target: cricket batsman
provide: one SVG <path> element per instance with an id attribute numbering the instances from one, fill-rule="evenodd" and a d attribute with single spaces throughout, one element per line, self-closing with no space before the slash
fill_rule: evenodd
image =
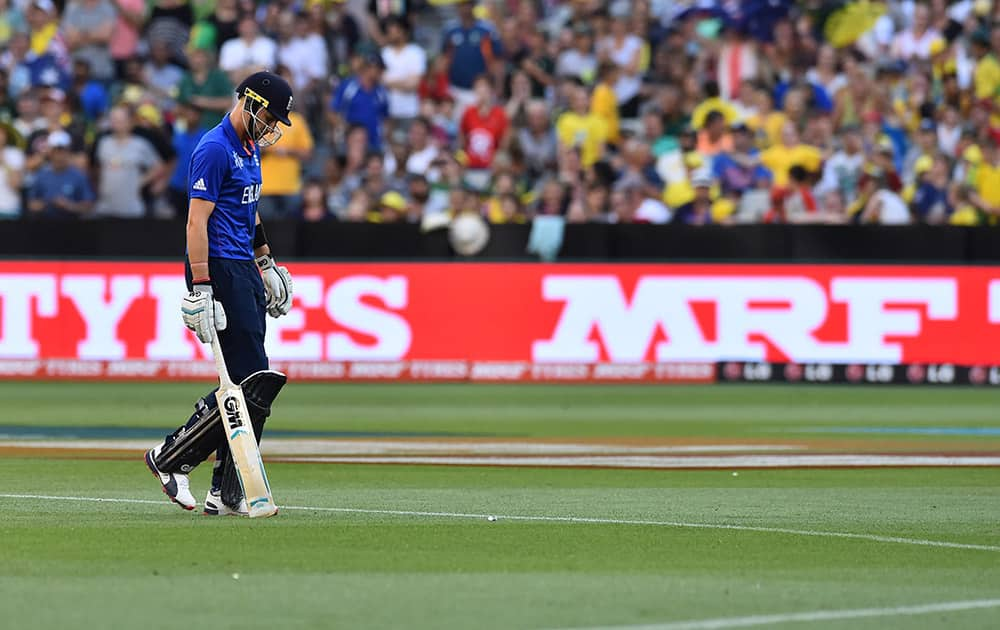
<path id="1" fill-rule="evenodd" d="M 265 313 L 276 318 L 289 313 L 292 301 L 292 281 L 286 267 L 276 266 L 257 209 L 261 188 L 260 147 L 271 146 L 281 138 L 280 124 L 290 126 L 289 113 L 292 108 L 292 90 L 286 81 L 271 72 L 256 72 L 243 81 L 236 90 L 237 101 L 221 123 L 204 135 L 192 155 L 190 169 L 189 212 L 186 231 L 187 245 L 186 279 L 189 292 L 182 302 L 182 319 L 202 343 L 211 343 L 217 335 L 231 380 L 241 385 L 258 443 L 271 405 L 286 380 L 283 374 L 269 370 L 264 346 Z M 203 512 L 210 515 L 246 514 L 246 504 L 220 418 L 214 391 L 198 400 L 190 420 L 145 454 L 145 463 L 158 479 L 170 500 L 189 511 L 198 506 L 189 486 L 189 473 L 215 451 L 216 461 Z"/>

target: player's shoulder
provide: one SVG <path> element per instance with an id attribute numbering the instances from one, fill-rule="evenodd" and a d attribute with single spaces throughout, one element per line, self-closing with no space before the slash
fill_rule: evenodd
<path id="1" fill-rule="evenodd" d="M 225 156 L 230 152 L 230 144 L 221 126 L 212 129 L 205 133 L 198 142 L 195 149 L 195 154 L 217 154 Z"/>

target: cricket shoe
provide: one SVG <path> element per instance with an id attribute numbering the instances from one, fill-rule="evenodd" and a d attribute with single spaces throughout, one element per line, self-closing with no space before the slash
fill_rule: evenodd
<path id="1" fill-rule="evenodd" d="M 239 506 L 235 509 L 231 508 L 222 501 L 221 496 L 221 492 L 217 490 L 210 490 L 205 499 L 203 511 L 205 515 L 214 516 L 226 516 L 230 515 L 239 516 L 248 516 L 248 511 L 245 499 L 241 499 Z"/>
<path id="2" fill-rule="evenodd" d="M 144 458 L 147 466 L 154 476 L 158 478 L 161 484 L 163 492 L 175 503 L 185 510 L 194 510 L 197 506 L 196 500 L 190 491 L 188 475 L 180 473 L 169 473 L 161 472 L 156 465 L 155 458 L 158 448 L 148 450 Z"/>

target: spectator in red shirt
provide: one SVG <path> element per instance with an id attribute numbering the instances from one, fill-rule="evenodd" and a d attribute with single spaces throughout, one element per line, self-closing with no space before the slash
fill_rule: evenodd
<path id="1" fill-rule="evenodd" d="M 509 126 L 507 115 L 504 109 L 496 103 L 492 84 L 488 76 L 482 75 L 475 80 L 473 89 L 476 101 L 474 105 L 468 107 L 462 117 L 460 126 L 461 144 L 466 156 L 466 166 L 471 172 L 467 174 L 471 181 L 485 185 L 491 178 L 490 169 L 497 151 L 505 141 Z"/>

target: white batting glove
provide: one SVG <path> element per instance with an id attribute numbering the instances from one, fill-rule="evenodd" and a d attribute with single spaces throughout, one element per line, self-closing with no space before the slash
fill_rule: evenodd
<path id="1" fill-rule="evenodd" d="M 293 293 L 293 285 L 291 277 L 286 267 L 282 266 L 275 266 L 274 259 L 271 255 L 264 255 L 255 260 L 261 272 L 264 284 L 267 306 L 267 313 L 273 318 L 277 318 L 288 313 L 291 309 Z"/>
<path id="2" fill-rule="evenodd" d="M 217 330 L 224 330 L 227 325 L 227 319 L 223 306 L 217 301 L 213 299 L 213 291 L 211 285 L 203 284 L 194 285 L 191 292 L 183 298 L 181 311 L 185 326 L 194 332 L 202 343 L 211 343 L 214 339 Z"/>

